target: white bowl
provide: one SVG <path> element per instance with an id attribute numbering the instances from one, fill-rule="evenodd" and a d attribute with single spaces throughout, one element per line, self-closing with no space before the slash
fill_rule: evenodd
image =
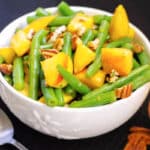
<path id="1" fill-rule="evenodd" d="M 74 108 L 56 107 L 52 108 L 45 105 L 29 98 L 23 95 L 18 92 L 11 86 L 4 79 L 0 73 L 0 93 L 3 100 L 8 107 L 11 111 L 13 113 L 24 123 L 34 129 L 45 134 L 65 139 L 75 139 L 86 138 L 95 136 L 103 134 L 113 130 L 118 127 L 124 123 L 135 114 L 144 101 L 149 91 L 150 84 L 148 83 L 138 89 L 129 97 L 108 105 L 89 108 Z M 26 22 L 26 16 L 33 14 L 31 13 L 23 16 L 17 19 L 8 25 L 0 34 L 0 47 L 4 46 L 8 46 L 10 39 L 14 33 L 17 27 L 25 26 Z M 136 27 L 132 25 L 136 33 L 136 37 L 141 41 L 142 41 L 149 54 L 150 52 L 150 44 L 148 40 L 142 32 Z M 71 7 L 75 10 L 82 10 L 92 15 L 95 14 L 105 14 L 110 15 L 110 13 L 103 11 L 91 8 L 83 7 Z M 50 12 L 55 12 L 57 8 L 49 8 Z"/>

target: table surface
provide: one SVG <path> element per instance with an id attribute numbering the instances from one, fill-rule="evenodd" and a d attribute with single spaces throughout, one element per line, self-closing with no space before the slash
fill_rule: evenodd
<path id="1" fill-rule="evenodd" d="M 118 150 L 122 150 L 126 142 L 129 128 L 136 125 L 139 126 L 150 127 L 150 121 L 147 115 L 147 105 L 150 94 L 144 103 L 137 113 L 127 122 L 125 124 L 113 131 L 104 135 L 93 138 L 86 139 L 82 140 L 68 140 L 70 141 L 57 139 L 56 138 L 44 135 L 28 127 L 19 121 L 9 110 L 0 98 L 0 106 L 8 115 L 13 123 L 15 129 L 15 133 L 14 137 L 25 145 L 31 150 L 46 150 L 53 149 L 58 150 L 56 149 L 74 150 L 78 149 L 79 150 L 111 150 L 109 149 Z M 149 0 L 121 0 L 123 1 L 115 0 L 78 0 L 74 1 L 72 0 L 68 0 L 69 4 L 73 5 L 86 6 L 97 8 L 105 10 L 112 12 L 117 5 L 121 3 L 126 7 L 131 22 L 132 22 L 136 25 L 145 33 L 148 38 L 150 38 L 150 24 L 149 17 L 150 19 L 149 6 Z M 6 25 L 14 19 L 26 13 L 31 11 L 40 6 L 43 7 L 50 7 L 55 6 L 61 1 L 57 0 L 23 0 L 25 1 L 19 0 L 0 0 L 0 31 Z M 3 145 L 5 146 L 0 146 L 0 150 L 11 150 L 16 149 L 9 145 Z"/>

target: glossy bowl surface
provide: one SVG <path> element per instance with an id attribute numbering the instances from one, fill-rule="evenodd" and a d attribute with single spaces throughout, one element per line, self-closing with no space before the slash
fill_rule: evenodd
<path id="1" fill-rule="evenodd" d="M 148 83 L 143 86 L 134 92 L 133 92 L 131 96 L 127 98 L 108 105 L 88 108 L 74 108 L 56 107 L 52 108 L 31 99 L 23 95 L 18 92 L 5 81 L 0 73 L 0 94 L 3 100 L 10 110 L 15 115 L 24 123 L 30 127 L 36 130 L 45 134 L 59 138 L 68 139 L 75 139 L 86 138 L 95 136 L 103 134 L 111 131 L 115 129 L 123 124 L 134 115 L 136 111 L 137 111 L 144 101 L 149 91 L 150 84 Z M 0 47 L 8 46 L 10 39 L 18 27 L 22 27 L 26 25 L 26 16 L 33 14 L 29 13 L 15 20 L 5 27 L 0 34 Z M 136 33 L 136 38 L 140 40 L 144 45 L 148 53 L 150 53 L 150 44 L 148 40 L 144 34 L 136 27 L 132 25 Z M 74 6 L 76 7 L 71 7 L 75 10 L 82 10 L 87 13 L 92 15 L 95 14 L 103 14 L 112 15 L 105 11 L 100 10 L 91 8 L 84 7 L 80 7 Z M 51 12 L 55 12 L 57 8 L 48 8 Z"/>

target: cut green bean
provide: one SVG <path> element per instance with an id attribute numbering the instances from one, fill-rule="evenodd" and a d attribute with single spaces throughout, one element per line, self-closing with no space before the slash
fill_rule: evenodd
<path id="1" fill-rule="evenodd" d="M 11 85 L 13 85 L 12 77 L 9 75 L 4 75 L 5 80 Z"/>
<path id="2" fill-rule="evenodd" d="M 86 73 L 87 77 L 91 77 L 92 76 L 100 69 L 101 65 L 101 49 L 107 38 L 109 29 L 109 22 L 105 20 L 103 20 L 101 25 L 100 25 L 98 38 L 99 38 L 100 41 L 97 49 L 96 50 L 96 58 L 93 63 L 88 67 L 90 68 L 88 68 Z"/>
<path id="3" fill-rule="evenodd" d="M 68 85 L 64 88 L 64 92 L 67 94 L 71 95 L 73 97 L 77 96 L 76 95 L 76 91 L 69 85 Z"/>
<path id="4" fill-rule="evenodd" d="M 64 45 L 62 51 L 68 55 L 68 56 L 72 57 L 72 43 L 71 45 L 72 38 L 72 34 L 70 32 L 66 32 L 64 36 Z"/>
<path id="5" fill-rule="evenodd" d="M 1 65 L 4 61 L 4 59 L 1 55 L 0 57 L 0 63 Z"/>
<path id="6" fill-rule="evenodd" d="M 68 25 L 71 20 L 73 17 L 71 16 L 58 16 L 55 18 L 54 19 L 48 26 L 55 26 Z"/>
<path id="7" fill-rule="evenodd" d="M 24 87 L 24 72 L 23 63 L 23 59 L 21 57 L 17 57 L 14 59 L 13 66 L 13 84 L 14 88 L 18 90 L 22 90 Z"/>
<path id="8" fill-rule="evenodd" d="M 58 106 L 64 106 L 64 99 L 63 92 L 61 88 L 56 88 L 55 90 L 55 94 L 58 100 Z"/>
<path id="9" fill-rule="evenodd" d="M 112 48 L 121 47 L 123 45 L 132 41 L 132 39 L 127 37 L 123 37 L 125 38 L 121 38 L 112 42 L 110 42 L 107 46 L 107 48 Z"/>
<path id="10" fill-rule="evenodd" d="M 93 31 L 90 29 L 89 29 L 83 34 L 82 38 L 81 38 L 84 45 L 87 45 L 89 41 L 93 40 L 95 36 L 94 35 Z"/>
<path id="11" fill-rule="evenodd" d="M 129 83 L 134 79 L 145 71 L 150 69 L 150 66 L 148 65 L 145 65 L 141 66 L 138 68 L 132 71 L 128 76 L 120 78 L 120 79 L 113 83 L 112 84 L 108 83 L 99 88 L 94 90 L 90 92 L 84 96 L 83 95 L 83 99 L 89 99 L 101 93 L 106 92 L 113 90 L 117 88 L 119 88 Z"/>
<path id="12" fill-rule="evenodd" d="M 41 82 L 41 89 L 43 94 L 46 101 L 46 104 L 49 106 L 57 106 L 58 104 L 58 100 L 56 96 L 53 88 L 51 87 L 46 87 L 45 82 L 46 81 L 42 79 Z"/>
<path id="13" fill-rule="evenodd" d="M 75 13 L 66 2 L 62 1 L 58 6 L 59 7 L 57 7 L 59 12 L 63 15 L 66 16 L 70 16 L 75 14 Z"/>
<path id="14" fill-rule="evenodd" d="M 36 16 L 37 16 L 41 17 L 50 15 L 50 12 L 46 11 L 44 8 L 40 7 L 36 9 Z"/>
<path id="15" fill-rule="evenodd" d="M 117 97 L 116 96 L 115 91 L 108 91 L 110 92 L 102 93 L 96 96 L 91 99 L 81 100 L 72 102 L 69 106 L 70 107 L 80 108 L 81 107 L 90 107 L 103 105 L 111 103 L 116 101 Z"/>
<path id="16" fill-rule="evenodd" d="M 133 59 L 133 69 L 135 69 L 139 67 L 140 67 L 140 65 L 136 59 L 134 57 Z"/>
<path id="17" fill-rule="evenodd" d="M 150 70 L 145 70 L 147 71 L 143 71 L 143 73 L 136 77 L 131 83 L 133 87 L 133 90 L 135 90 L 143 85 L 148 82 L 150 82 Z"/>
<path id="18" fill-rule="evenodd" d="M 48 31 L 42 30 L 38 31 L 34 36 L 31 44 L 31 48 L 29 56 L 29 97 L 30 97 L 36 100 L 38 97 L 39 82 L 40 66 L 40 53 L 39 48 L 40 50 L 40 45 L 44 36 L 46 36 L 47 32 Z"/>
<path id="19" fill-rule="evenodd" d="M 141 65 L 150 64 L 150 58 L 148 54 L 144 51 L 142 51 L 142 52 L 137 54 L 137 57 Z"/>
<path id="20" fill-rule="evenodd" d="M 48 44 L 40 45 L 40 49 L 51 49 L 53 46 L 53 44 L 51 43 Z"/>
<path id="21" fill-rule="evenodd" d="M 126 43 L 121 46 L 124 48 L 126 48 L 132 50 L 133 48 L 133 44 L 129 42 L 130 43 Z"/>
<path id="22" fill-rule="evenodd" d="M 31 16 L 27 16 L 27 23 L 29 24 L 34 21 L 38 19 L 40 17 L 38 16 L 33 15 Z"/>
<path id="23" fill-rule="evenodd" d="M 82 94 L 85 94 L 89 92 L 91 90 L 89 88 L 73 75 L 62 67 L 61 65 L 57 65 L 57 68 L 59 72 L 68 83 L 73 89 Z"/>
<path id="24" fill-rule="evenodd" d="M 94 20 L 94 23 L 97 24 L 101 24 L 103 20 L 107 20 L 109 23 L 111 20 L 111 16 L 103 15 L 97 15 L 93 16 Z"/>
<path id="25" fill-rule="evenodd" d="M 50 26 L 49 29 L 50 32 L 53 32 L 59 27 L 55 26 Z"/>

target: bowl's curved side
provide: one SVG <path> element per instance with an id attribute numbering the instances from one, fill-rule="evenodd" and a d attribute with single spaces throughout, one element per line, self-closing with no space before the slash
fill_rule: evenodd
<path id="1" fill-rule="evenodd" d="M 51 108 L 43 104 L 35 105 L 35 103 L 29 103 L 28 101 L 22 100 L 20 96 L 17 96 L 11 91 L 6 87 L 4 85 L 0 84 L 1 95 L 4 101 L 12 112 L 24 123 L 32 128 L 45 134 L 65 139 L 77 139 L 91 137 L 103 134 L 113 130 L 121 125 L 129 119 L 139 108 L 143 102 L 147 95 L 149 91 L 148 85 L 142 87 L 135 92 L 128 98 L 115 103 L 104 106 L 99 107 L 95 107 L 94 109 L 78 109 L 65 110 L 58 107 L 54 108 Z"/>
<path id="2" fill-rule="evenodd" d="M 43 133 L 54 136 L 59 138 L 70 139 L 74 139 L 85 138 L 100 135 L 104 133 L 108 132 L 118 127 L 129 119 L 139 108 L 143 102 L 148 93 L 149 89 L 149 84 L 145 85 L 134 92 L 129 98 L 116 102 L 112 104 L 99 107 L 85 108 L 78 109 L 68 108 L 63 108 L 59 107 L 51 108 L 45 105 L 38 102 L 34 101 L 18 92 L 5 81 L 0 73 L 0 87 L 1 95 L 3 100 L 12 112 L 23 122 L 32 128 L 37 130 Z M 17 27 L 21 27 L 26 24 L 25 20 L 26 16 L 32 14 L 30 13 L 16 20 L 10 24 L 1 32 L 0 37 L 0 46 L 7 46 L 11 37 L 14 33 Z M 109 14 L 108 12 L 102 11 L 96 9 L 81 7 L 72 7 L 76 10 L 83 10 L 90 14 L 99 14 L 97 13 L 105 14 Z M 133 26 L 137 33 L 137 37 L 141 39 L 149 53 L 150 51 L 150 46 L 149 42 L 145 36 L 144 36 L 140 30 Z M 56 11 L 56 7 L 48 10 Z"/>

